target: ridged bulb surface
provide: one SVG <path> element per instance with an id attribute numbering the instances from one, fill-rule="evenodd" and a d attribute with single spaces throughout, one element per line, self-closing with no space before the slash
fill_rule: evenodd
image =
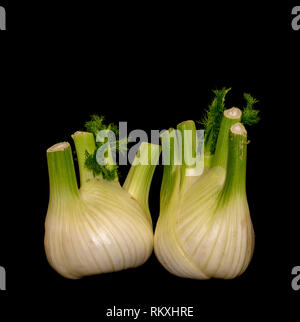
<path id="1" fill-rule="evenodd" d="M 151 224 L 137 201 L 117 183 L 99 179 L 94 179 L 83 184 L 79 192 L 79 198 L 69 201 L 65 199 L 55 200 L 50 200 L 45 225 L 45 248 L 48 261 L 57 272 L 67 278 L 76 279 L 89 275 L 118 271 L 143 264 L 151 254 L 153 247 L 153 233 Z"/>
<path id="2" fill-rule="evenodd" d="M 252 257 L 254 246 L 254 233 L 249 211 L 247 200 L 245 193 L 237 194 L 225 202 L 220 196 L 225 181 L 225 170 L 220 167 L 215 167 L 202 175 L 201 180 L 196 181 L 182 196 L 175 192 L 172 201 L 160 216 L 156 228 L 154 242 L 155 254 L 164 267 L 173 274 L 181 277 L 197 279 L 221 278 L 226 279 L 231 279 L 243 273 L 247 267 Z"/>

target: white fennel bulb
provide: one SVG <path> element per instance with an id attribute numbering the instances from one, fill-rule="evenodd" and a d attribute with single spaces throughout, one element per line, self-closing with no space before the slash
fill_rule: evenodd
<path id="1" fill-rule="evenodd" d="M 245 184 L 246 176 L 246 162 L 247 134 L 243 124 L 239 123 L 242 113 L 236 107 L 225 111 L 220 127 L 214 155 L 209 158 L 209 165 L 205 166 L 203 172 L 200 176 L 188 177 L 187 172 L 190 166 L 191 162 L 186 163 L 186 159 L 182 160 L 182 165 L 176 165 L 175 162 L 164 166 L 164 172 L 161 190 L 160 215 L 156 226 L 154 240 L 154 249 L 156 256 L 163 266 L 173 274 L 181 277 L 197 279 L 221 278 L 226 279 L 233 278 L 243 273 L 247 267 L 252 257 L 254 246 L 254 234 L 247 201 Z M 195 133 L 195 125 L 191 120 L 180 124 L 177 129 L 183 134 L 183 130 L 189 130 Z M 179 142 L 175 142 L 169 149 L 175 153 L 175 160 Z M 164 148 L 164 137 L 169 136 L 174 130 L 162 134 L 163 150 Z M 189 145 L 183 145 L 182 150 Z"/>
<path id="2" fill-rule="evenodd" d="M 120 186 L 117 176 L 114 171 L 114 180 L 109 181 L 103 178 L 103 175 L 95 175 L 87 169 L 84 163 L 85 159 L 85 152 L 93 153 L 95 149 L 94 135 L 87 132 L 77 132 L 73 135 L 78 159 L 81 187 L 78 189 L 70 144 L 65 142 L 57 144 L 47 150 L 50 187 L 50 196 L 45 225 L 45 250 L 49 263 L 58 273 L 67 278 L 76 279 L 89 275 L 113 272 L 141 265 L 149 258 L 153 249 L 153 234 L 152 223 L 148 205 L 148 197 L 151 181 L 160 152 L 159 146 L 142 142 L 139 151 L 139 160 L 151 156 L 152 164 L 146 165 L 136 163 L 132 165 L 130 171 L 123 187 Z"/>

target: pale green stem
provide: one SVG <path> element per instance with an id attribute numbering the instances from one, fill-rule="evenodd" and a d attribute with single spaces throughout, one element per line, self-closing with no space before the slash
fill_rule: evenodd
<path id="1" fill-rule="evenodd" d="M 76 177 L 73 160 L 72 153 L 70 145 L 66 142 L 62 142 L 54 145 L 47 150 L 47 157 L 49 177 L 50 191 L 50 202 L 60 200 L 69 203 L 79 198 L 79 194 Z"/>
<path id="2" fill-rule="evenodd" d="M 178 143 L 180 148 L 182 165 L 181 168 L 181 179 L 180 188 L 182 193 L 190 187 L 199 177 L 202 173 L 203 169 L 203 155 L 201 159 L 198 149 L 198 141 L 195 123 L 192 121 L 186 121 L 177 125 L 178 133 L 178 139 L 180 135 L 181 137 Z"/>
<path id="3" fill-rule="evenodd" d="M 178 193 L 180 188 L 181 166 L 181 159 L 179 155 L 179 149 L 178 142 L 175 130 L 171 128 L 167 131 L 163 132 L 161 136 L 162 148 L 162 159 L 164 167 L 163 170 L 163 175 L 160 194 L 160 215 L 167 212 L 167 210 L 171 205 L 173 199 L 173 206 L 179 202 Z"/>
<path id="4" fill-rule="evenodd" d="M 221 193 L 221 197 L 219 200 L 219 204 L 222 205 L 228 202 L 233 198 L 240 196 L 246 196 L 246 170 L 247 148 L 247 133 L 242 123 L 236 123 L 230 128 L 229 143 L 229 147 L 228 160 L 225 183 Z"/>
<path id="5" fill-rule="evenodd" d="M 148 202 L 150 187 L 154 172 L 159 159 L 160 153 L 160 146 L 158 145 L 142 142 L 132 165 L 125 181 L 123 187 L 140 205 L 147 215 L 148 219 L 152 223 Z"/>
<path id="6" fill-rule="evenodd" d="M 221 123 L 216 146 L 215 153 L 211 162 L 211 167 L 218 166 L 220 166 L 226 169 L 227 165 L 228 154 L 229 146 L 229 131 L 231 126 L 241 120 L 242 113 L 240 109 L 234 107 L 232 108 L 224 111 L 224 114 Z"/>
<path id="7" fill-rule="evenodd" d="M 94 136 L 92 133 L 87 132 L 77 131 L 72 136 L 75 146 L 78 161 L 80 180 L 81 187 L 86 181 L 96 178 L 95 177 L 92 171 L 85 166 L 86 156 L 86 152 L 90 153 L 88 154 L 93 154 L 96 148 Z"/>

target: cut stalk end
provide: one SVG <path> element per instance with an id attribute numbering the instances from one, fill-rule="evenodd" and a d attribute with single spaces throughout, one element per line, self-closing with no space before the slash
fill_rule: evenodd
<path id="1" fill-rule="evenodd" d="M 70 144 L 67 142 L 62 142 L 58 143 L 54 145 L 47 149 L 47 153 L 58 152 L 56 151 L 61 151 L 65 150 L 70 147 Z"/>
<path id="2" fill-rule="evenodd" d="M 236 119 L 236 120 L 240 119 L 242 115 L 242 111 L 238 108 L 234 107 L 231 108 L 224 111 L 224 116 L 227 118 L 232 119 Z"/>
<path id="3" fill-rule="evenodd" d="M 246 136 L 247 134 L 247 132 L 243 124 L 239 122 L 231 126 L 230 130 L 233 134 Z"/>

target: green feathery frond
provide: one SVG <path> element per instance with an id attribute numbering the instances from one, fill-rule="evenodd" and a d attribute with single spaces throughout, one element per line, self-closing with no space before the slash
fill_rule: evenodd
<path id="1" fill-rule="evenodd" d="M 244 93 L 244 97 L 247 103 L 242 112 L 242 117 L 241 122 L 246 125 L 249 126 L 256 124 L 260 121 L 260 117 L 258 116 L 259 110 L 255 110 L 253 109 L 253 105 L 259 101 L 253 97 L 249 94 L 248 93 Z"/>
<path id="2" fill-rule="evenodd" d="M 204 126 L 205 134 L 205 150 L 211 154 L 214 153 L 217 141 L 220 125 L 223 115 L 225 108 L 225 97 L 227 93 L 232 89 L 230 88 L 225 88 L 225 87 L 220 90 L 214 90 L 213 92 L 215 96 L 212 102 L 209 106 L 205 116 L 203 120 L 198 123 Z"/>
<path id="3" fill-rule="evenodd" d="M 105 126 L 104 121 L 105 120 L 104 116 L 92 115 L 90 121 L 86 122 L 85 127 L 87 131 L 93 133 L 96 141 L 97 136 L 100 131 L 111 131 L 114 133 L 116 140 L 107 142 L 107 138 L 104 142 L 95 142 L 96 148 L 93 153 L 85 152 L 85 166 L 93 172 L 94 176 L 98 175 L 102 175 L 103 178 L 110 181 L 115 179 L 118 174 L 118 165 L 114 164 L 100 165 L 97 161 L 96 155 L 99 148 L 105 144 L 109 143 L 109 148 L 112 153 L 118 151 L 121 153 L 126 153 L 127 149 L 128 138 L 118 139 L 119 134 L 119 130 L 116 124 L 111 123 Z"/>

